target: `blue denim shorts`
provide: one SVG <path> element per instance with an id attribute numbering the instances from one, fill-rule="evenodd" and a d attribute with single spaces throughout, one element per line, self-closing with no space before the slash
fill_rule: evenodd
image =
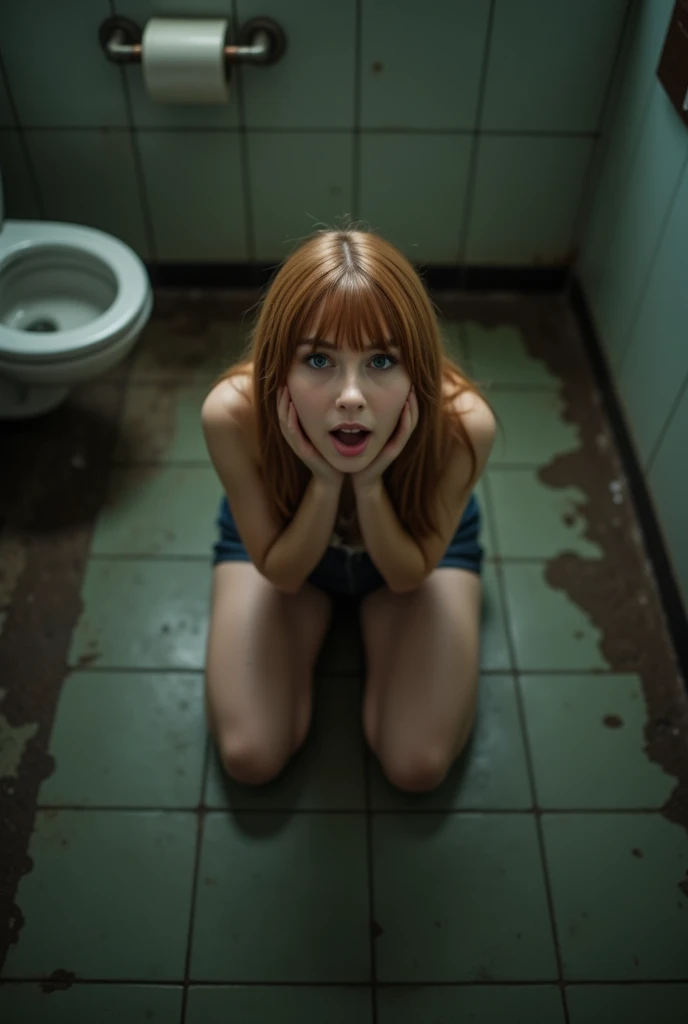
<path id="1" fill-rule="evenodd" d="M 354 552 L 337 547 L 330 546 L 307 579 L 312 584 L 332 595 L 361 597 L 382 586 L 386 586 L 386 582 L 366 551 Z M 479 538 L 481 515 L 476 497 L 473 492 L 460 523 L 446 551 L 437 568 L 445 567 L 462 568 L 480 575 L 484 553 Z M 227 498 L 223 496 L 220 502 L 219 513 L 216 521 L 219 532 L 219 537 L 213 548 L 213 566 L 225 561 L 251 561 L 248 553 L 239 535 Z"/>

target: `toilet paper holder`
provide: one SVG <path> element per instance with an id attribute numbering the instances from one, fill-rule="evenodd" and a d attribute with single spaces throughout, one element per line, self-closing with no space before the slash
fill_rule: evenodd
<path id="1" fill-rule="evenodd" d="M 254 17 L 246 22 L 238 32 L 239 45 L 225 45 L 224 50 L 225 62 L 233 63 L 240 62 L 262 65 L 268 65 L 276 62 L 282 57 L 286 49 L 286 36 L 280 25 L 271 18 L 263 17 Z M 120 64 L 140 63 L 142 59 L 142 31 L 134 21 L 124 17 L 116 16 L 105 19 L 99 29 L 99 42 L 109 60 Z"/>

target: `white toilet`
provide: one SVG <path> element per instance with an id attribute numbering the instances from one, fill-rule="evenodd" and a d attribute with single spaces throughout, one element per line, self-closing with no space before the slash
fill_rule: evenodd
<path id="1" fill-rule="evenodd" d="M 27 418 L 50 411 L 62 402 L 72 387 L 109 369 L 127 355 L 150 316 L 153 304 L 152 288 L 143 262 L 125 243 L 97 229 L 65 223 L 4 219 L 2 183 L 0 178 L 0 420 Z"/>

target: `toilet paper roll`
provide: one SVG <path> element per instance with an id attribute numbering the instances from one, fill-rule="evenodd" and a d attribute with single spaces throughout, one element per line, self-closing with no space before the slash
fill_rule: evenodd
<path id="1" fill-rule="evenodd" d="M 229 88 L 224 53 L 228 22 L 220 19 L 173 19 L 153 18 L 146 23 L 142 39 L 142 67 L 145 86 L 152 99 L 163 103 L 216 105 L 229 103 Z"/>

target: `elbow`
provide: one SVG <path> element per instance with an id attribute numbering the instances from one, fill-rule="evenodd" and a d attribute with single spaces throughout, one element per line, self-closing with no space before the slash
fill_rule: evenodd
<path id="1" fill-rule="evenodd" d="M 393 586 L 388 584 L 390 590 L 396 594 L 406 594 L 411 593 L 419 588 L 424 581 L 425 577 L 424 575 L 421 579 L 417 579 L 412 582 L 397 583 Z"/>
<path id="2" fill-rule="evenodd" d="M 423 558 L 422 567 L 416 565 L 411 576 L 401 580 L 397 580 L 393 586 L 389 584 L 389 588 L 393 593 L 400 594 L 408 594 L 418 589 L 423 583 L 429 574 L 428 568 Z"/>
<path id="3" fill-rule="evenodd" d="M 302 584 L 296 585 L 290 581 L 284 581 L 276 578 L 265 571 L 265 566 L 256 567 L 262 576 L 273 586 L 282 593 L 293 595 L 300 591 Z"/>
<path id="4" fill-rule="evenodd" d="M 295 585 L 290 582 L 278 580 L 269 576 L 264 573 L 260 574 L 276 589 L 282 593 L 291 595 L 296 594 L 301 590 L 301 584 Z"/>

